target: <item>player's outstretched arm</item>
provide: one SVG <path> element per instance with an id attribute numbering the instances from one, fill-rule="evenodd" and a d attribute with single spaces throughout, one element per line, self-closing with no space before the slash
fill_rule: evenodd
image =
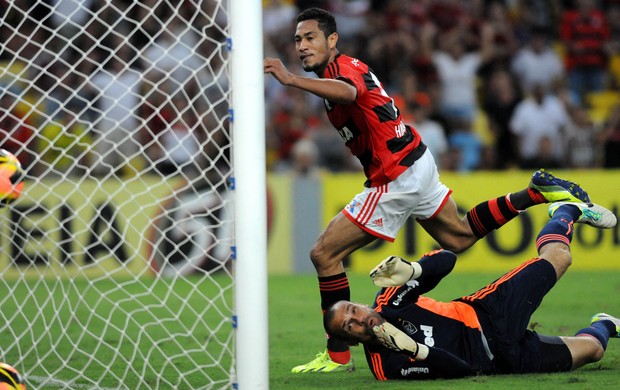
<path id="1" fill-rule="evenodd" d="M 298 88 L 314 94 L 333 103 L 350 104 L 354 102 L 357 97 L 357 91 L 354 86 L 342 80 L 325 78 L 313 78 L 300 76 L 289 72 L 288 70 L 280 60 L 275 58 L 264 58 L 264 73 L 271 75 L 284 85 Z"/>

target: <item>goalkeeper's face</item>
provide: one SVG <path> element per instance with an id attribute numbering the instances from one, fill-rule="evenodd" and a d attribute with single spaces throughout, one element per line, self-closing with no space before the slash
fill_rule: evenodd
<path id="1" fill-rule="evenodd" d="M 327 325 L 327 331 L 336 337 L 350 341 L 364 343 L 377 339 L 373 331 L 373 327 L 381 324 L 385 321 L 380 314 L 376 312 L 368 306 L 347 301 L 339 301 L 330 308 L 330 321 Z"/>

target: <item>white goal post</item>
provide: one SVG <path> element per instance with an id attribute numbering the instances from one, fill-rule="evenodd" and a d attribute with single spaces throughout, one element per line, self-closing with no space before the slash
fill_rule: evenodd
<path id="1" fill-rule="evenodd" d="M 262 5 L 260 1 L 210 0 L 4 0 L 0 10 L 0 147 L 14 153 L 25 167 L 25 188 L 20 198 L 0 211 L 0 360 L 18 368 L 30 388 L 113 389 L 269 388 L 266 241 L 266 189 L 262 55 Z"/>

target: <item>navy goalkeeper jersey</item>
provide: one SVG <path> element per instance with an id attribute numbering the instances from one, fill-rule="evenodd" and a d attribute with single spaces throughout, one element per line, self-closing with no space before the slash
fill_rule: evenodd
<path id="1" fill-rule="evenodd" d="M 455 262 L 456 257 L 450 252 L 442 251 L 441 256 L 436 255 L 420 260 L 424 271 L 419 279 L 409 281 L 405 286 L 384 288 L 377 294 L 373 307 L 378 312 L 388 321 L 407 334 L 417 342 L 446 352 L 450 359 L 454 359 L 455 365 L 445 364 L 435 365 L 429 358 L 425 361 L 416 361 L 404 354 L 392 351 L 379 345 L 364 345 L 368 366 L 378 380 L 397 379 L 426 379 L 462 376 L 461 372 L 453 372 L 451 367 L 465 365 L 470 367 L 471 373 L 492 371 L 492 355 L 487 345 L 476 313 L 471 305 L 461 301 L 441 302 L 420 295 L 432 289 L 446 275 L 450 272 L 454 265 L 448 255 L 452 256 Z"/>

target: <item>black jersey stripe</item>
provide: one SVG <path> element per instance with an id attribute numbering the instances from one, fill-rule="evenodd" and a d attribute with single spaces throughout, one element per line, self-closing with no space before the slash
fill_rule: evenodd
<path id="1" fill-rule="evenodd" d="M 366 73 L 362 75 L 363 79 L 364 82 L 368 91 L 370 91 L 379 87 L 375 81 L 372 77 L 370 73 Z"/>
<path id="2" fill-rule="evenodd" d="M 398 118 L 399 113 L 397 109 L 395 111 L 395 107 L 391 101 L 381 106 L 373 107 L 373 110 L 381 123 L 390 121 L 395 120 Z"/>

